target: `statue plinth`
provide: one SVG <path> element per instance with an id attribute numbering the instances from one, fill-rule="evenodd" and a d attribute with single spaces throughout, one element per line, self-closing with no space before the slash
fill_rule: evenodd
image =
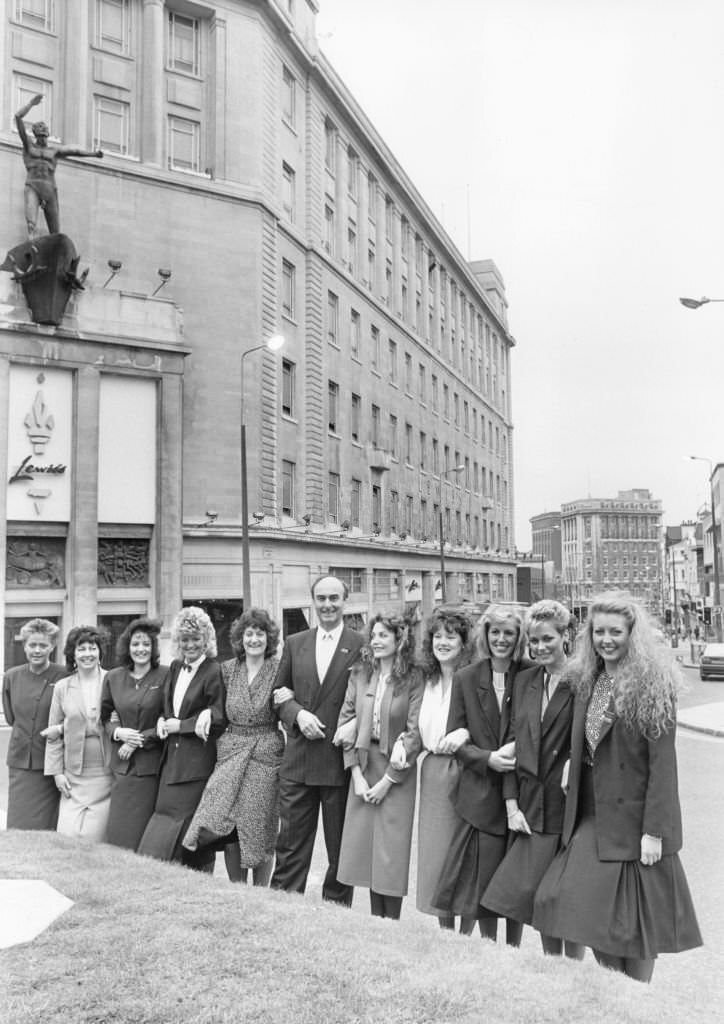
<path id="1" fill-rule="evenodd" d="M 64 234 L 56 233 L 38 237 L 24 242 L 10 250 L 0 268 L 12 274 L 13 280 L 20 283 L 34 323 L 59 326 L 71 294 L 74 290 L 83 288 L 83 282 L 87 273 L 78 278 L 76 274 L 80 258 L 71 239 Z"/>

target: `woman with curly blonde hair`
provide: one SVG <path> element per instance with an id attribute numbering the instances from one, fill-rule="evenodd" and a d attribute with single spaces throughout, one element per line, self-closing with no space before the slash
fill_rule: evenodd
<path id="1" fill-rule="evenodd" d="M 393 614 L 378 614 L 371 619 L 361 657 L 352 668 L 334 742 L 344 748 L 344 766 L 351 769 L 351 780 L 345 816 L 337 878 L 345 884 L 370 888 L 371 913 L 375 916 L 399 919 L 403 897 L 407 894 L 416 787 L 416 759 L 420 749 L 418 719 L 423 690 L 421 674 L 413 664 L 414 638 L 407 618 Z"/>
<path id="2" fill-rule="evenodd" d="M 543 934 L 589 945 L 601 965 L 648 983 L 659 952 L 677 952 L 702 944 L 686 879 L 677 853 L 683 844 L 675 749 L 677 666 L 656 647 L 651 624 L 644 609 L 626 592 L 608 592 L 594 599 L 569 675 L 575 694 L 569 769 L 562 778 L 568 789 L 562 832 L 562 847 L 543 879 L 536 895 L 533 923 Z"/>
<path id="3" fill-rule="evenodd" d="M 137 851 L 164 860 L 179 860 L 196 870 L 213 871 L 215 850 L 205 848 L 191 852 L 183 848 L 182 841 L 216 762 L 216 739 L 225 729 L 224 688 L 220 667 L 215 659 L 217 651 L 215 630 L 209 616 L 200 608 L 192 606 L 181 609 L 174 620 L 170 634 L 178 654 L 168 670 L 164 690 L 163 709 L 157 723 L 157 737 L 165 742 L 156 804 Z"/>

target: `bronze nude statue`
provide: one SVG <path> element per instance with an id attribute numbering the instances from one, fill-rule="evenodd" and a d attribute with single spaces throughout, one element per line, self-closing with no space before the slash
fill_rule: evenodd
<path id="1" fill-rule="evenodd" d="M 37 238 L 37 225 L 39 210 L 43 210 L 49 234 L 55 234 L 60 232 L 58 193 L 55 180 L 55 172 L 58 160 L 69 157 L 103 158 L 103 150 L 88 151 L 78 148 L 48 144 L 49 129 L 43 121 L 32 124 L 33 142 L 28 137 L 23 119 L 31 108 L 42 102 L 43 96 L 38 94 L 16 112 L 15 121 L 23 147 L 23 158 L 27 173 L 24 194 L 24 209 L 29 239 Z"/>

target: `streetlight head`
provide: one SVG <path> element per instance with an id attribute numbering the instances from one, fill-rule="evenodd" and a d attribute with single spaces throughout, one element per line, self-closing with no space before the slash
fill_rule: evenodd
<path id="1" fill-rule="evenodd" d="M 285 339 L 283 335 L 279 334 L 275 334 L 270 336 L 266 343 L 266 347 L 271 350 L 274 351 L 281 349 L 285 343 Z"/>
<path id="2" fill-rule="evenodd" d="M 465 470 L 465 466 L 466 465 L 462 464 L 454 467 L 454 472 L 461 472 Z"/>
<path id="3" fill-rule="evenodd" d="M 708 297 L 703 297 L 699 300 L 685 297 L 681 297 L 679 300 L 682 305 L 690 309 L 697 309 L 711 301 Z"/>

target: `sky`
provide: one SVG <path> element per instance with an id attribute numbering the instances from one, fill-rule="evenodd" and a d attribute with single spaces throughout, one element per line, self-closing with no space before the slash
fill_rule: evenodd
<path id="1" fill-rule="evenodd" d="M 663 502 L 665 524 L 691 519 L 709 498 L 708 466 L 685 458 L 692 454 L 724 462 L 724 302 L 689 311 L 679 304 L 679 296 L 724 298 L 724 4 L 717 0 L 502 0 L 320 0 L 317 31 L 322 49 L 466 259 L 493 258 L 505 280 L 510 331 L 517 342 L 512 354 L 516 543 L 521 550 L 530 547 L 530 516 L 583 497 L 613 497 L 622 489 L 647 488 Z"/>

